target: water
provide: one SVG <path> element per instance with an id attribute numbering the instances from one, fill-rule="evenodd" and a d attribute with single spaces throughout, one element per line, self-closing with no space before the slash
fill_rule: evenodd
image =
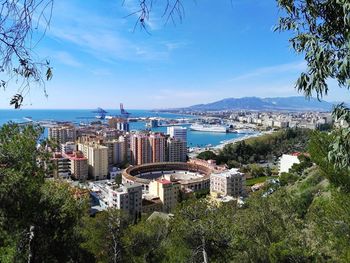
<path id="1" fill-rule="evenodd" d="M 77 123 L 92 120 L 96 114 L 91 112 L 93 110 L 24 110 L 0 110 L 0 126 L 10 121 L 17 122 L 25 122 L 25 117 L 30 117 L 35 121 L 46 120 L 65 121 L 69 121 Z M 188 147 L 203 147 L 209 144 L 215 146 L 219 144 L 223 141 L 243 137 L 243 134 L 226 133 L 216 133 L 200 132 L 188 130 Z M 193 118 L 193 116 L 189 116 L 169 113 L 160 113 L 143 110 L 127 110 L 131 113 L 131 117 L 150 117 L 171 118 L 175 119 L 184 118 Z M 130 122 L 130 130 L 140 130 L 145 129 L 145 122 Z M 116 115 L 120 114 L 119 110 L 107 110 L 109 115 Z M 166 127 L 160 127 L 152 129 L 153 131 L 166 132 Z M 188 127 L 190 125 L 183 125 Z"/>

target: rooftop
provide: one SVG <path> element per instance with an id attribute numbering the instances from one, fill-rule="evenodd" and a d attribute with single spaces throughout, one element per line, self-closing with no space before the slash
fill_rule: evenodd
<path id="1" fill-rule="evenodd" d="M 127 188 L 126 189 L 138 187 L 142 187 L 142 185 L 138 183 L 132 183 L 134 184 L 129 183 L 125 183 L 124 185 L 123 183 L 123 187 Z"/>
<path id="2" fill-rule="evenodd" d="M 235 175 L 242 175 L 244 174 L 240 172 L 238 168 L 232 168 L 232 169 L 224 171 L 225 172 L 218 173 L 214 173 L 214 175 L 225 177 L 227 177 L 227 178 L 232 176 Z"/>
<path id="3" fill-rule="evenodd" d="M 171 181 L 164 179 L 159 179 L 156 181 L 162 184 L 171 184 Z"/>

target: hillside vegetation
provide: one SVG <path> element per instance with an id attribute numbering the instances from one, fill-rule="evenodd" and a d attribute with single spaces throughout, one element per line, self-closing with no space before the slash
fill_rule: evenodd
<path id="1" fill-rule="evenodd" d="M 13 124 L 0 127 L 0 262 L 162 262 L 350 262 L 350 227 L 349 170 L 337 169 L 327 158 L 327 151 L 333 138 L 325 133 L 312 134 L 309 149 L 314 166 L 302 165 L 293 168 L 290 174 L 284 174 L 281 186 L 267 184 L 266 188 L 252 194 L 246 201 L 243 207 L 237 207 L 234 202 L 220 205 L 206 198 L 195 198 L 182 202 L 174 212 L 174 216 L 169 218 L 160 217 L 146 220 L 147 216 L 136 224 L 131 224 L 127 217 L 120 210 L 112 209 L 99 213 L 94 217 L 90 217 L 87 202 L 87 196 L 81 195 L 78 190 L 60 181 L 44 180 L 44 175 L 50 167 L 46 167 L 43 162 L 47 157 L 45 141 L 41 141 L 41 147 L 36 146 L 42 130 L 35 127 L 21 127 Z M 275 189 L 271 194 L 265 195 L 269 188 Z"/>
<path id="2" fill-rule="evenodd" d="M 231 166 L 238 166 L 245 164 L 260 162 L 275 162 L 283 153 L 300 152 L 305 152 L 311 131 L 306 129 L 285 129 L 270 134 L 266 134 L 259 137 L 250 138 L 233 144 L 228 144 L 217 154 L 211 151 L 206 151 L 199 154 L 197 157 L 205 160 L 212 159 L 216 160 L 218 164 L 225 163 Z"/>

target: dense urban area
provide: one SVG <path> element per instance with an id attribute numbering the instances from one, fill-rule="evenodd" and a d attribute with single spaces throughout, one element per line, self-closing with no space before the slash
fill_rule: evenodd
<path id="1" fill-rule="evenodd" d="M 347 244 L 336 236 L 339 226 L 331 225 L 328 221 L 318 222 L 319 215 L 341 218 L 342 214 L 333 215 L 331 210 L 339 207 L 328 207 L 327 195 L 339 186 L 346 187 L 334 173 L 345 173 L 326 164 L 323 158 L 332 136 L 329 132 L 333 126 L 342 127 L 348 125 L 343 121 L 334 123 L 329 113 L 307 112 L 207 112 L 197 113 L 190 126 L 182 127 L 184 120 L 148 118 L 144 131 L 129 131 L 129 117 L 100 117 L 91 123 L 41 122 L 47 129 L 47 138 L 42 137 L 43 128 L 31 120 L 22 124 L 6 124 L 0 130 L 3 170 L 10 174 L 13 169 L 21 170 L 23 174 L 4 181 L 2 201 L 6 203 L 8 219 L 14 218 L 18 227 L 30 224 L 34 236 L 27 236 L 23 249 L 29 244 L 38 262 L 51 257 L 54 262 L 79 261 L 95 261 L 108 262 L 115 258 L 123 262 L 182 262 L 189 257 L 200 261 L 204 256 L 215 262 L 222 262 L 229 258 L 252 260 L 267 259 L 277 262 L 289 259 L 312 260 L 347 257 Z M 205 132 L 244 132 L 248 135 L 232 141 L 225 142 L 219 147 L 188 147 L 187 142 L 188 129 L 196 131 L 199 125 L 209 130 Z M 7 257 L 18 256 L 12 246 L 17 238 L 23 238 L 20 233 L 13 237 L 10 230 L 2 239 Z M 347 199 L 339 192 L 335 204 L 346 210 Z M 152 132 L 150 128 L 159 125 L 167 125 L 167 133 Z M 319 230 L 329 228 L 328 235 L 320 235 Z M 58 211 L 57 218 L 51 218 L 54 209 Z M 28 198 L 27 191 L 39 192 Z M 313 240 L 316 233 L 324 242 Z M 330 248 L 325 242 L 335 242 Z M 217 127 L 228 127 L 223 131 Z"/>
<path id="2" fill-rule="evenodd" d="M 294 262 L 350 262 L 350 108 L 347 102 L 350 85 L 350 0 L 321 0 L 231 1 L 231 9 L 222 1 L 200 1 L 191 7 L 188 1 L 174 0 L 160 1 L 150 0 L 120 1 L 121 6 L 112 1 L 4 0 L 0 2 L 0 106 L 4 108 L 0 110 L 0 263 L 11 263 L 151 263 Z M 120 115 L 116 110 L 88 109 L 97 106 L 114 107 L 117 99 L 138 108 L 160 108 L 152 110 L 127 110 L 120 102 Z M 172 29 L 160 27 L 161 22 L 173 25 Z M 303 96 L 286 97 L 296 90 Z M 43 93 L 45 101 L 39 98 L 37 90 Z M 219 98 L 223 99 L 205 104 L 196 105 Z M 51 65 L 50 57 L 58 63 Z M 186 14 L 187 24 L 182 24 Z"/>

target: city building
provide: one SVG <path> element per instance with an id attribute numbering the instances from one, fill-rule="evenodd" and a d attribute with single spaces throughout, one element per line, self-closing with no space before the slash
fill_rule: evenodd
<path id="1" fill-rule="evenodd" d="M 295 164 L 299 164 L 300 162 L 299 158 L 297 157 L 301 154 L 299 153 L 294 153 L 292 154 L 283 154 L 280 160 L 279 174 L 283 173 L 284 172 L 288 173 L 290 169 Z"/>
<path id="2" fill-rule="evenodd" d="M 216 194 L 224 196 L 230 196 L 235 197 L 242 196 L 244 193 L 244 187 L 245 183 L 244 174 L 238 171 L 239 170 L 234 168 L 220 173 L 212 173 L 210 176 L 210 192 Z"/>
<path id="3" fill-rule="evenodd" d="M 57 144 L 57 150 L 60 150 L 62 144 L 66 143 L 67 142 L 75 142 L 76 138 L 76 129 L 74 125 L 70 124 L 62 124 L 64 125 L 59 125 L 51 127 L 48 128 L 48 138 Z"/>
<path id="4" fill-rule="evenodd" d="M 64 155 L 70 160 L 70 169 L 71 177 L 77 180 L 83 181 L 87 180 L 88 176 L 88 160 L 83 154 L 81 151 L 75 151 L 74 153 Z"/>
<path id="5" fill-rule="evenodd" d="M 157 134 L 152 134 L 149 136 L 150 150 L 150 159 L 149 161 L 153 163 L 156 162 L 163 162 L 167 159 L 165 157 L 166 139 L 164 135 L 159 133 L 155 133 Z"/>
<path id="6" fill-rule="evenodd" d="M 114 128 L 120 131 L 127 132 L 131 131 L 130 130 L 130 127 L 128 122 L 127 119 L 123 118 L 112 118 L 107 122 L 109 123 L 109 127 Z"/>
<path id="7" fill-rule="evenodd" d="M 106 179 L 108 174 L 108 147 L 95 143 L 91 142 L 93 143 L 78 143 L 78 150 L 82 152 L 83 152 L 84 156 L 87 157 L 89 166 L 88 173 L 89 173 L 89 177 L 95 180 L 97 180 Z"/>
<path id="8" fill-rule="evenodd" d="M 149 185 L 149 194 L 155 196 L 159 197 L 162 202 L 163 206 L 163 212 L 167 212 L 168 213 L 172 211 L 175 207 L 178 201 L 179 196 L 179 192 L 181 187 L 180 183 L 176 182 L 172 182 L 168 180 L 164 179 L 156 179 L 158 180 L 151 181 Z"/>
<path id="9" fill-rule="evenodd" d="M 159 126 L 159 123 L 157 119 L 151 119 L 147 125 L 148 128 L 155 128 Z"/>
<path id="10" fill-rule="evenodd" d="M 150 157 L 150 146 L 149 139 L 147 134 L 139 133 L 135 133 L 137 134 L 132 134 L 130 138 L 130 145 L 131 159 L 131 163 L 135 165 L 139 165 L 147 163 L 150 163 L 151 158 Z"/>
<path id="11" fill-rule="evenodd" d="M 61 145 L 61 149 L 62 153 L 74 153 L 72 152 L 76 151 L 76 146 L 75 142 L 67 142 L 62 144 Z"/>
<path id="12" fill-rule="evenodd" d="M 172 138 L 186 142 L 187 142 L 187 129 L 186 127 L 174 126 L 169 126 L 171 127 L 167 127 L 167 134 Z"/>
<path id="13" fill-rule="evenodd" d="M 110 167 L 109 172 L 110 178 L 111 180 L 115 180 L 118 176 L 121 180 L 121 174 L 122 172 L 120 168 L 116 167 Z"/>
<path id="14" fill-rule="evenodd" d="M 142 207 L 142 186 L 136 183 L 134 184 L 125 184 L 119 187 L 113 186 L 108 187 L 108 206 L 117 208 L 122 210 L 129 214 L 131 218 L 135 219 L 141 215 Z"/>
<path id="15" fill-rule="evenodd" d="M 53 153 L 53 157 L 51 160 L 53 165 L 53 169 L 52 174 L 54 178 L 69 178 L 71 174 L 70 169 L 70 160 L 66 157 L 61 154 L 62 153 L 57 152 L 55 153 Z"/>
<path id="16" fill-rule="evenodd" d="M 168 137 L 166 151 L 167 158 L 166 160 L 170 162 L 186 162 L 187 156 L 187 145 L 186 141 L 182 141 L 181 139 L 169 138 Z"/>

